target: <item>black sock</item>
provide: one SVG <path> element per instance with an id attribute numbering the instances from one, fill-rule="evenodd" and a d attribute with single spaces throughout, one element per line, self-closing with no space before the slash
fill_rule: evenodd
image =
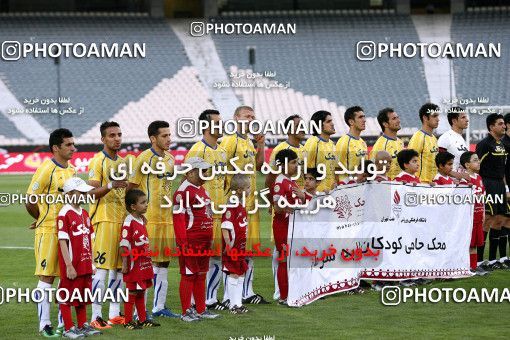
<path id="1" fill-rule="evenodd" d="M 503 227 L 500 232 L 499 241 L 499 250 L 500 258 L 505 258 L 507 255 L 507 248 L 508 232 L 508 228 L 504 227 Z"/>
<path id="2" fill-rule="evenodd" d="M 499 242 L 500 230 L 492 229 L 490 229 L 489 236 L 489 261 L 491 261 L 496 260 L 496 256 L 499 244 Z"/>
<path id="3" fill-rule="evenodd" d="M 485 247 L 486 240 L 487 238 L 488 232 L 484 231 L 483 234 L 484 234 L 483 245 L 477 247 L 477 261 L 479 262 L 483 262 Z"/>

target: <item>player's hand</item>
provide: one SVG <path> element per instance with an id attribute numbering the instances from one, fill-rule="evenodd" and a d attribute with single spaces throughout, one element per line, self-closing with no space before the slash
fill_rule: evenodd
<path id="1" fill-rule="evenodd" d="M 37 221 L 35 221 L 31 223 L 29 227 L 29 229 L 35 229 L 36 227 Z"/>
<path id="2" fill-rule="evenodd" d="M 127 274 L 129 272 L 127 263 L 123 263 L 122 266 L 122 271 L 121 269 L 122 274 Z"/>
<path id="3" fill-rule="evenodd" d="M 67 278 L 71 280 L 75 279 L 77 277 L 77 273 L 72 264 L 68 264 L 70 265 L 67 265 L 66 270 Z"/>
<path id="4" fill-rule="evenodd" d="M 265 145 L 265 136 L 263 134 L 259 134 L 254 136 L 255 142 L 256 140 L 257 147 L 264 147 Z"/>
<path id="5" fill-rule="evenodd" d="M 433 187 L 436 185 L 434 182 L 429 183 L 430 186 Z"/>
<path id="6" fill-rule="evenodd" d="M 305 196 L 304 192 L 296 188 L 292 188 L 292 191 L 296 196 L 297 197 L 302 200 L 305 200 L 306 196 Z"/>
<path id="7" fill-rule="evenodd" d="M 128 182 L 124 180 L 122 181 L 112 181 L 112 187 L 115 188 L 126 188 L 128 186 Z"/>

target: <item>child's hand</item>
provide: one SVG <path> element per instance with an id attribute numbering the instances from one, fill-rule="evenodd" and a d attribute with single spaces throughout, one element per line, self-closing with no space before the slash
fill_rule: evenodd
<path id="1" fill-rule="evenodd" d="M 303 191 L 302 191 L 297 188 L 292 188 L 293 193 L 297 196 L 295 197 L 297 197 L 302 200 L 305 200 L 306 197 Z"/>
<path id="2" fill-rule="evenodd" d="M 123 274 L 127 274 L 129 272 L 127 263 L 123 262 L 122 267 L 122 272 Z"/>
<path id="3" fill-rule="evenodd" d="M 77 277 L 77 273 L 72 264 L 70 264 L 66 266 L 66 274 L 68 279 L 73 280 Z"/>
<path id="4" fill-rule="evenodd" d="M 29 229 L 35 229 L 36 227 L 37 221 L 35 221 L 31 223 L 29 227 Z"/>

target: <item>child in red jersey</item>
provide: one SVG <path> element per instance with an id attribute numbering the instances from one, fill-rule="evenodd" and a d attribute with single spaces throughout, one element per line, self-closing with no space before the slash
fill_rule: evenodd
<path id="1" fill-rule="evenodd" d="M 486 275 L 490 273 L 480 266 L 483 262 L 484 245 L 487 232 L 484 232 L 483 227 L 485 216 L 485 211 L 483 202 L 476 201 L 474 206 L 473 225 L 470 246 L 470 266 L 476 275 Z M 480 162 L 476 153 L 469 151 L 462 153 L 460 159 L 460 163 L 466 170 L 470 177 L 470 182 L 473 186 L 475 195 L 485 195 L 485 188 L 483 184 L 481 176 L 478 174 L 480 167 Z"/>
<path id="2" fill-rule="evenodd" d="M 182 310 L 181 320 L 188 322 L 197 321 L 201 319 L 213 319 L 220 315 L 209 312 L 206 308 L 205 291 L 206 274 L 209 269 L 210 256 L 204 255 L 197 256 L 199 252 L 203 253 L 211 248 L 213 237 L 213 217 L 210 198 L 203 185 L 206 181 L 202 178 L 209 175 L 205 173 L 201 176 L 200 172 L 212 168 L 210 164 L 200 157 L 191 157 L 185 163 L 192 168 L 186 174 L 185 179 L 174 194 L 173 201 L 174 208 L 173 213 L 173 222 L 177 246 L 180 250 L 179 263 L 181 278 L 179 290 Z M 195 301 L 196 309 L 190 306 L 192 295 Z M 183 254 L 189 250 L 190 254 Z"/>
<path id="3" fill-rule="evenodd" d="M 229 205 L 222 217 L 221 229 L 223 238 L 222 243 L 223 247 L 222 262 L 222 267 L 227 276 L 226 281 L 227 290 L 230 298 L 230 313 L 235 314 L 245 313 L 248 311 L 246 307 L 242 305 L 242 294 L 245 276 L 248 266 L 245 260 L 246 243 L 247 233 L 247 213 L 245 204 L 241 200 L 243 196 L 248 198 L 250 191 L 250 180 L 248 176 L 241 174 L 235 174 L 232 178 L 230 187 L 231 193 L 228 202 Z"/>
<path id="4" fill-rule="evenodd" d="M 318 172 L 317 168 L 308 168 L 306 172 L 306 174 L 304 174 L 304 181 L 305 179 L 304 188 L 305 199 L 308 203 L 314 196 L 325 194 L 321 192 L 317 192 L 317 188 L 322 180 L 317 180 L 320 176 L 319 172 Z"/>
<path id="5" fill-rule="evenodd" d="M 65 204 L 60 211 L 57 220 L 59 246 L 58 253 L 60 277 L 59 289 L 68 291 L 65 297 L 61 295 L 59 299 L 65 299 L 78 291 L 81 299 L 64 301 L 60 302 L 60 309 L 64 323 L 63 337 L 76 338 L 102 334 L 86 323 L 86 305 L 92 302 L 85 299 L 87 290 L 91 293 L 92 285 L 92 276 L 94 269 L 92 262 L 91 237 L 93 231 L 89 216 L 86 210 L 80 207 L 80 195 L 94 189 L 92 186 L 87 185 L 85 181 L 77 177 L 72 177 L 65 182 L 63 188 L 64 193 L 73 199 L 73 204 Z M 75 306 L 78 329 L 74 326 L 71 313 L 71 306 Z"/>
<path id="6" fill-rule="evenodd" d="M 132 189 L 126 192 L 125 199 L 125 205 L 128 213 L 121 230 L 120 246 L 122 254 L 130 254 L 127 256 L 122 256 L 122 267 L 123 279 L 129 292 L 128 299 L 124 306 L 125 318 L 124 328 L 128 329 L 137 329 L 158 326 L 160 325 L 147 318 L 145 306 L 145 291 L 152 286 L 153 272 L 151 259 L 149 255 L 150 249 L 146 225 L 147 221 L 143 214 L 147 211 L 148 203 L 147 197 L 144 192 L 138 189 Z M 135 304 L 138 317 L 138 322 L 133 322 L 133 311 Z"/>
<path id="7" fill-rule="evenodd" d="M 415 150 L 411 149 L 405 149 L 400 151 L 397 155 L 398 164 L 402 170 L 394 179 L 395 181 L 405 183 L 411 183 L 415 184 L 420 183 L 420 179 L 414 174 L 420 169 L 419 154 Z"/>
<path id="8" fill-rule="evenodd" d="M 286 259 L 284 256 L 284 250 L 287 245 L 287 239 L 289 219 L 294 210 L 290 205 L 304 202 L 305 198 L 305 194 L 300 190 L 295 182 L 290 178 L 296 174 L 298 165 L 297 160 L 297 154 L 293 151 L 289 149 L 283 149 L 276 154 L 275 160 L 281 164 L 288 164 L 287 168 L 285 169 L 286 173 L 279 174 L 276 179 L 274 185 L 271 189 L 273 201 L 274 216 L 272 225 L 275 244 L 280 257 L 284 257 L 278 264 L 277 273 L 277 279 L 280 292 L 280 297 L 279 304 L 287 304 L 288 288 L 288 280 Z"/>
<path id="9" fill-rule="evenodd" d="M 436 175 L 433 180 L 433 183 L 440 185 L 451 185 L 455 184 L 454 180 L 449 176 L 453 169 L 453 165 L 455 156 L 447 151 L 442 151 L 444 152 L 439 152 L 436 156 L 435 161 L 438 171 Z"/>

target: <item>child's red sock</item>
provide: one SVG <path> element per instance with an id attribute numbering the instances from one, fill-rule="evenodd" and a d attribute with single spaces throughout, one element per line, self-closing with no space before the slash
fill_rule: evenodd
<path id="1" fill-rule="evenodd" d="M 181 275 L 181 279 L 180 284 L 179 291 L 181 302 L 183 316 L 185 314 L 187 309 L 190 307 L 191 303 L 191 298 L 193 290 L 195 275 Z"/>
<path id="2" fill-rule="evenodd" d="M 75 307 L 77 318 L 77 322 L 78 328 L 82 328 L 87 319 L 86 309 L 86 305 L 80 305 Z"/>
<path id="3" fill-rule="evenodd" d="M 132 321 L 133 315 L 133 309 L 136 299 L 136 294 L 134 294 L 130 293 L 129 295 L 128 293 L 128 301 L 126 301 L 124 306 L 125 318 L 125 323 L 128 323 Z"/>
<path id="4" fill-rule="evenodd" d="M 146 319 L 145 298 L 145 291 L 138 291 L 137 293 L 135 302 L 138 315 L 138 320 L 143 323 Z"/>
<path id="5" fill-rule="evenodd" d="M 470 268 L 474 270 L 475 268 L 476 270 L 477 264 L 477 254 L 470 254 Z"/>
<path id="6" fill-rule="evenodd" d="M 277 278 L 278 284 L 280 291 L 280 299 L 285 300 L 287 299 L 288 293 L 288 278 L 287 271 L 286 262 L 280 262 L 278 263 L 277 274 Z"/>
<path id="7" fill-rule="evenodd" d="M 72 319 L 71 311 L 71 307 L 69 305 L 61 304 L 59 306 L 64 323 L 64 327 L 66 331 L 67 331 L 74 326 Z"/>
<path id="8" fill-rule="evenodd" d="M 205 300 L 205 288 L 206 274 L 204 273 L 200 273 L 196 275 L 195 276 L 195 277 L 193 289 L 193 294 L 195 301 L 197 313 L 201 314 L 205 311 L 206 307 Z"/>

